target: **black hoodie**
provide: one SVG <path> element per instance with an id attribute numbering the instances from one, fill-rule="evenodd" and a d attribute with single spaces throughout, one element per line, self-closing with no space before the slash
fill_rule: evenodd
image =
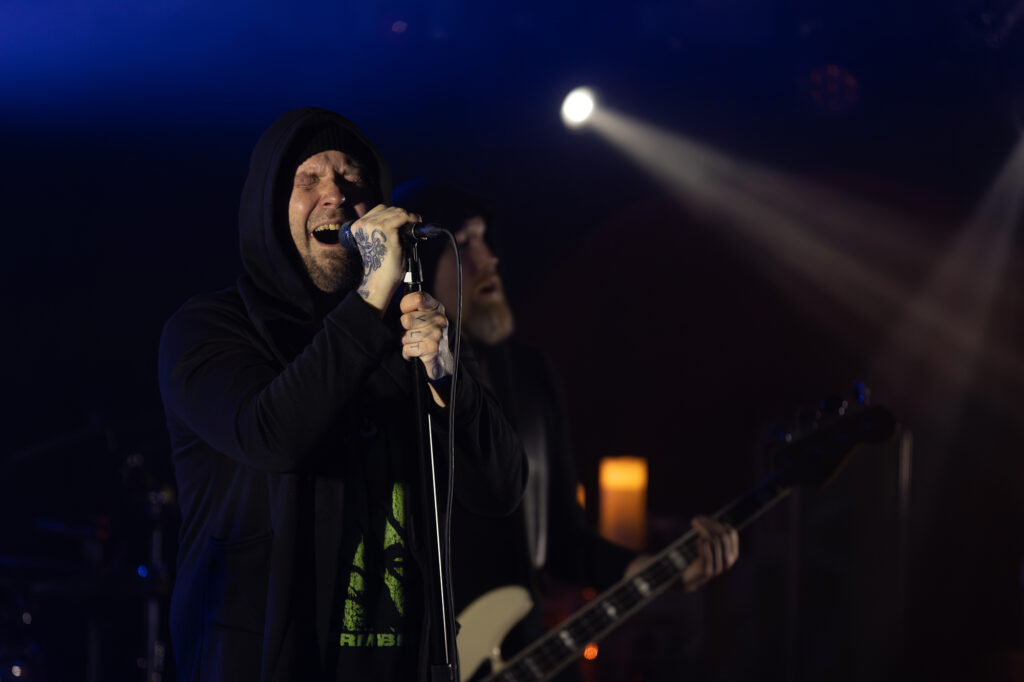
<path id="1" fill-rule="evenodd" d="M 335 679 L 337 604 L 342 599 L 351 559 L 342 541 L 350 527 L 367 528 L 376 497 L 394 480 L 414 482 L 407 547 L 415 563 L 424 531 L 422 472 L 414 457 L 409 365 L 401 359 L 399 331 L 353 291 L 331 296 L 319 293 L 311 283 L 294 247 L 287 220 L 287 202 L 304 137 L 326 125 L 339 126 L 372 156 L 382 197 L 390 198 L 390 172 L 374 146 L 346 119 L 322 109 L 304 108 L 284 113 L 261 137 L 254 149 L 240 207 L 241 250 L 246 272 L 231 289 L 190 299 L 165 325 L 159 353 L 160 385 L 170 433 L 182 518 L 177 572 L 171 607 L 172 642 L 181 680 L 290 680 Z M 496 516 L 508 514 L 519 503 L 525 475 L 523 451 L 489 392 L 483 388 L 470 365 L 453 402 L 456 418 L 456 507 Z M 438 418 L 437 448 L 446 445 L 446 419 Z M 423 567 L 407 572 L 433 586 Z M 425 614 L 420 636 L 430 627 Z"/>

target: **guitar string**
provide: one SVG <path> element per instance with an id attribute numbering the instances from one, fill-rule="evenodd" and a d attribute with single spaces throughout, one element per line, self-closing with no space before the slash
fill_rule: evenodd
<path id="1" fill-rule="evenodd" d="M 568 653 L 577 653 L 624 616 L 660 592 L 678 577 L 678 573 L 668 556 L 654 561 L 625 584 L 600 601 L 615 608 L 616 616 L 611 615 L 595 604 L 565 627 L 556 629 L 556 635 L 540 646 L 530 656 L 534 663 L 550 674 L 553 665 L 564 662 Z M 692 559 L 696 551 L 685 545 L 678 551 Z M 637 587 L 638 578 L 651 586 L 646 592 Z M 568 633 L 569 638 L 576 646 L 570 646 L 559 634 L 563 632 Z"/>
<path id="2" fill-rule="evenodd" d="M 613 617 L 596 609 L 585 611 L 580 618 L 572 620 L 556 632 L 571 631 L 574 627 L 586 625 L 592 628 L 607 621 L 606 627 L 614 626 L 615 622 L 629 613 L 629 609 L 645 600 L 649 595 L 651 599 L 661 592 L 682 569 L 673 562 L 669 567 L 671 550 L 678 552 L 690 562 L 698 555 L 695 542 L 685 536 L 673 546 L 662 551 L 657 559 L 640 573 L 644 578 L 660 586 L 642 595 L 634 580 L 613 591 L 601 600 L 614 605 L 616 601 L 628 596 L 632 596 L 625 605 L 620 601 L 616 609 L 627 607 Z M 740 530 L 788 494 L 789 486 L 776 473 L 746 495 L 739 498 L 718 513 L 716 517 Z M 568 662 L 565 656 L 556 655 L 556 649 L 564 649 L 577 653 L 580 647 L 571 647 L 559 637 L 550 637 L 532 650 L 527 648 L 518 660 L 492 679 L 506 680 L 510 682 L 519 682 L 518 669 L 530 675 L 529 680 L 535 680 L 544 675 L 554 672 L 557 668 L 547 671 L 539 669 L 535 675 L 533 668 L 537 667 L 536 659 Z M 862 438 L 838 438 L 840 449 L 849 450 L 852 444 Z M 586 635 L 590 632 L 599 632 L 603 630 L 584 630 L 582 639 L 589 639 Z"/>
<path id="3" fill-rule="evenodd" d="M 673 550 L 681 555 L 689 565 L 699 554 L 693 536 L 687 536 L 664 548 L 655 560 L 630 581 L 610 593 L 600 601 L 610 605 L 617 611 L 614 618 L 596 603 L 564 626 L 555 630 L 551 636 L 504 670 L 498 679 L 516 681 L 520 672 L 530 675 L 528 679 L 537 679 L 534 668 L 543 676 L 554 671 L 551 666 L 567 662 L 567 654 L 577 654 L 591 641 L 614 625 L 649 596 L 652 598 L 678 577 L 679 570 L 669 556 Z M 785 487 L 774 482 L 766 483 L 739 499 L 716 515 L 724 522 L 745 525 L 743 521 L 757 515 L 757 510 L 767 502 L 775 500 Z M 635 586 L 637 576 L 652 585 L 652 590 L 645 595 Z M 565 631 L 576 646 L 571 646 L 560 637 Z"/>
<path id="4" fill-rule="evenodd" d="M 658 559 L 654 560 L 628 582 L 613 591 L 600 601 L 615 609 L 615 617 L 609 614 L 596 603 L 563 627 L 556 629 L 549 638 L 538 646 L 515 665 L 515 669 L 524 670 L 532 674 L 531 665 L 541 668 L 542 672 L 550 674 L 552 665 L 565 661 L 567 654 L 578 653 L 590 642 L 648 599 L 663 591 L 669 584 L 679 577 L 679 571 L 668 555 L 673 550 L 683 556 L 688 565 L 698 556 L 692 536 L 680 540 L 663 550 Z M 638 578 L 652 587 L 645 593 L 636 586 Z M 560 637 L 561 632 L 566 632 L 576 646 L 571 646 Z"/>

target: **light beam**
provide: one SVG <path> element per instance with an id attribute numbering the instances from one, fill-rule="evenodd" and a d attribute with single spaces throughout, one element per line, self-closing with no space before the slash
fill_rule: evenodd
<path id="1" fill-rule="evenodd" d="M 1013 231 L 1021 216 L 1024 193 L 1024 142 L 1018 147 L 956 246 L 944 254 L 919 220 L 850 196 L 818 187 L 786 174 L 734 158 L 694 141 L 601 107 L 588 119 L 592 129 L 653 176 L 690 209 L 704 214 L 769 276 L 791 283 L 795 278 L 829 302 L 828 307 L 844 309 L 843 324 L 851 325 L 851 312 L 883 339 L 896 324 L 898 332 L 890 337 L 890 347 L 897 356 L 927 361 L 929 371 L 942 376 L 947 390 L 966 388 L 972 373 L 964 370 L 978 360 L 996 372 L 1009 373 L 1024 387 L 1024 361 L 1013 346 L 985 335 L 986 316 L 1002 277 Z M 913 275 L 934 268 L 933 283 L 920 291 Z"/>

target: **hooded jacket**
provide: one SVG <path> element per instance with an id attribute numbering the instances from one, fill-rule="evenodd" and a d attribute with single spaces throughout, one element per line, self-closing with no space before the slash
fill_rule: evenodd
<path id="1" fill-rule="evenodd" d="M 333 112 L 307 107 L 284 113 L 261 137 L 254 149 L 239 212 L 241 250 L 245 271 L 232 288 L 188 300 L 166 323 L 159 348 L 159 377 L 170 436 L 182 518 L 176 579 L 171 602 L 171 639 L 181 680 L 332 680 L 330 635 L 339 591 L 345 589 L 341 551 L 345 509 L 362 509 L 383 463 L 394 463 L 412 479 L 422 480 L 422 467 L 416 462 L 409 367 L 402 357 L 393 314 L 382 319 L 355 291 L 330 296 L 316 291 L 301 263 L 287 224 L 287 202 L 303 139 L 324 126 L 338 126 L 373 159 L 380 196 L 390 199 L 390 175 L 383 157 L 356 126 Z M 483 387 L 467 359 L 453 404 L 456 428 L 456 507 L 491 516 L 505 516 L 518 505 L 525 479 L 524 453 L 491 394 Z M 412 501 L 408 551 L 416 563 L 424 536 L 423 494 Z M 438 418 L 435 450 L 445 452 L 447 419 Z M 428 599 L 429 567 L 421 564 L 419 594 Z M 427 632 L 429 609 L 425 608 L 421 636 Z"/>

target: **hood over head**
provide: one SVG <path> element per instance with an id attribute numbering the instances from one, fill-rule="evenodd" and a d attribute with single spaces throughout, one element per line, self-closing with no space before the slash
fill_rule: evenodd
<path id="1" fill-rule="evenodd" d="M 269 297 L 280 314 L 300 323 L 314 321 L 325 297 L 339 298 L 345 294 L 325 295 L 314 287 L 292 239 L 288 220 L 288 206 L 296 168 L 309 156 L 330 148 L 357 157 L 369 170 L 369 179 L 376 183 L 380 203 L 390 204 L 391 180 L 389 167 L 377 149 L 354 123 L 334 112 L 314 107 L 304 107 L 285 112 L 261 135 L 252 152 L 249 173 L 242 191 L 239 214 L 240 246 L 241 256 L 247 275 L 240 283 L 244 290 L 258 289 L 261 299 Z"/>

